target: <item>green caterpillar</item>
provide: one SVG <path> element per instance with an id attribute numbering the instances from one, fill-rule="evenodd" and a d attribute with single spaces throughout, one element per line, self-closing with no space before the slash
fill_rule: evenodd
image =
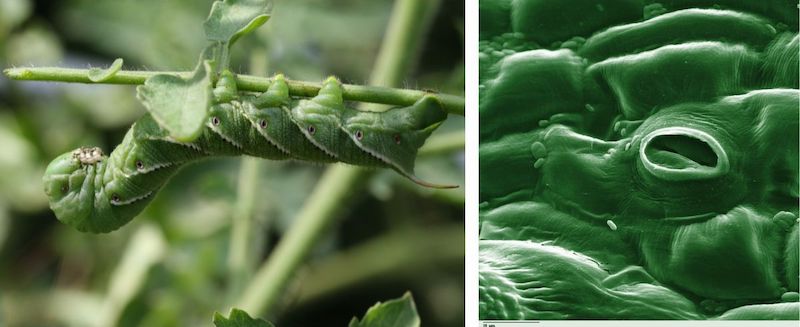
<path id="1" fill-rule="evenodd" d="M 148 114 L 136 121 L 122 141 L 107 158 L 99 148 L 82 148 L 63 154 L 52 161 L 46 170 L 43 179 L 50 206 L 59 220 L 81 231 L 108 232 L 119 228 L 141 212 L 170 177 L 183 165 L 206 157 L 246 155 L 275 160 L 291 159 L 327 163 L 338 162 L 367 167 L 390 168 L 420 185 L 437 188 L 454 187 L 427 183 L 414 176 L 414 162 L 418 149 L 448 115 L 434 96 L 426 95 L 409 107 L 396 108 L 383 112 L 367 112 L 346 108 L 343 101 L 341 83 L 334 78 L 327 79 L 316 97 L 305 100 L 294 100 L 289 96 L 288 85 L 279 74 L 268 90 L 260 95 L 239 94 L 232 73 L 224 72 L 214 90 L 215 101 L 204 129 L 198 139 L 188 143 L 177 142 Z M 139 96 L 146 98 L 150 95 L 144 90 Z"/>

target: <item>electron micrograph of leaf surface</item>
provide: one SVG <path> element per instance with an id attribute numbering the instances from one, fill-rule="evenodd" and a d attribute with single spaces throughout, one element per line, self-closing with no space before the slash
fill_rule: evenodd
<path id="1" fill-rule="evenodd" d="M 787 1 L 732 1 L 681 0 L 663 1 L 608 0 L 604 1 L 482 0 L 480 4 L 480 154 L 480 319 L 671 319 L 800 320 L 798 293 L 798 127 L 800 108 L 797 4 Z"/>

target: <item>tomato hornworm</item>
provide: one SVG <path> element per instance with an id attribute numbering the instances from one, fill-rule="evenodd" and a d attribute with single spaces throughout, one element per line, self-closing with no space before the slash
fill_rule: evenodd
<path id="1" fill-rule="evenodd" d="M 430 184 L 415 177 L 413 170 L 417 151 L 434 130 L 446 119 L 447 114 L 434 94 L 424 96 L 411 106 L 391 109 L 384 112 L 366 112 L 345 107 L 340 82 L 332 77 L 326 80 L 315 98 L 298 100 L 290 98 L 287 84 L 281 75 L 277 76 L 267 91 L 261 94 L 238 93 L 233 73 L 224 71 L 213 92 L 215 100 L 200 136 L 192 142 L 178 142 L 148 114 L 136 121 L 120 143 L 108 157 L 100 149 L 83 147 L 59 156 L 50 163 L 43 178 L 51 208 L 60 220 L 81 231 L 108 232 L 119 228 L 141 212 L 170 177 L 183 165 L 206 157 L 246 155 L 275 160 L 299 160 L 325 163 L 340 162 L 360 166 L 392 169 L 420 185 L 437 188 L 450 188 L 454 186 Z M 145 90 L 138 95 L 143 98 L 150 96 Z"/>

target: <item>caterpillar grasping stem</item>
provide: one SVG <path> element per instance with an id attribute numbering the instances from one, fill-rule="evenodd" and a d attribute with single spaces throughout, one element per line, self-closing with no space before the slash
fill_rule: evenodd
<path id="1" fill-rule="evenodd" d="M 122 141 L 107 158 L 99 148 L 81 148 L 57 157 L 48 167 L 43 179 L 51 207 L 59 219 L 81 231 L 108 232 L 121 227 L 142 211 L 161 187 L 182 165 L 208 157 L 246 155 L 275 160 L 290 159 L 324 163 L 339 162 L 360 166 L 392 169 L 420 185 L 437 188 L 455 187 L 424 182 L 415 176 L 413 170 L 417 151 L 447 116 L 435 95 L 426 95 L 410 107 L 394 108 L 384 112 L 366 112 L 344 107 L 341 83 L 332 77 L 325 81 L 318 95 L 311 99 L 298 100 L 290 98 L 287 84 L 281 75 L 276 76 L 275 81 L 266 92 L 259 95 L 239 93 L 232 73 L 222 73 L 214 91 L 215 104 L 211 107 L 205 127 L 197 139 L 189 143 L 176 141 L 148 114 L 136 121 Z M 149 92 L 140 89 L 139 97 L 148 98 Z"/>

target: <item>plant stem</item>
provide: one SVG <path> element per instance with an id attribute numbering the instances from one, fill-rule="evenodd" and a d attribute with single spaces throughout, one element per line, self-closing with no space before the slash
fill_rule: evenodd
<path id="1" fill-rule="evenodd" d="M 310 196 L 296 217 L 289 231 L 285 234 L 271 254 L 267 262 L 263 264 L 245 290 L 243 295 L 235 306 L 247 312 L 258 315 L 272 307 L 283 291 L 285 286 L 300 264 L 336 216 L 343 203 L 347 202 L 348 198 L 354 194 L 352 185 L 359 185 L 365 176 L 361 169 L 355 169 L 342 165 L 336 165 L 326 170 Z"/>
<path id="2" fill-rule="evenodd" d="M 231 301 L 239 296 L 246 282 L 250 279 L 255 266 L 253 260 L 258 259 L 252 253 L 254 231 L 253 222 L 255 198 L 257 191 L 261 161 L 252 157 L 243 157 L 241 163 L 238 184 L 237 199 L 232 216 L 230 248 L 228 260 L 229 294 Z"/>
<path id="3" fill-rule="evenodd" d="M 435 8 L 439 6 L 439 0 L 435 1 L 395 1 L 392 11 L 392 16 L 388 24 L 381 47 L 380 54 L 376 59 L 370 78 L 370 85 L 392 87 L 404 79 L 413 63 L 418 59 L 418 51 L 409 51 L 409 49 L 419 49 L 420 42 L 425 39 L 421 37 L 424 31 L 428 30 L 429 26 L 432 21 L 432 15 L 436 12 Z"/>
<path id="4" fill-rule="evenodd" d="M 220 43 L 219 47 L 221 52 L 219 62 L 220 67 L 219 72 L 221 72 L 224 70 L 228 70 L 230 65 L 230 51 L 229 44 L 227 43 Z"/>
<path id="5" fill-rule="evenodd" d="M 253 225 L 255 213 L 256 194 L 258 194 L 259 179 L 262 163 L 258 158 L 244 156 L 241 161 L 238 183 L 237 197 L 232 216 L 231 227 L 231 235 L 228 262 L 228 302 L 234 301 L 240 297 L 244 287 L 251 278 L 256 267 L 256 261 L 259 256 L 255 255 L 255 247 L 256 231 Z M 268 66 L 266 50 L 262 48 L 257 48 L 252 50 L 250 57 L 251 74 L 265 74 L 268 70 Z"/>
<path id="6" fill-rule="evenodd" d="M 345 100 L 352 101 L 376 103 L 401 106 L 410 106 L 423 96 L 431 93 L 425 91 L 374 86 L 343 84 L 343 95 Z M 3 71 L 5 75 L 14 80 L 45 81 L 76 83 L 94 83 L 88 77 L 89 69 L 83 69 L 52 67 L 20 67 L 7 69 Z M 119 84 L 136 85 L 143 84 L 146 79 L 157 74 L 174 74 L 188 79 L 193 72 L 157 71 L 128 71 L 120 70 L 115 75 L 99 84 Z M 237 75 L 238 90 L 260 92 L 266 91 L 272 82 L 271 78 L 248 75 Z M 290 95 L 308 97 L 316 96 L 320 89 L 321 83 L 287 80 Z M 441 102 L 448 113 L 464 116 L 464 97 L 445 94 L 435 94 Z"/>
<path id="7" fill-rule="evenodd" d="M 373 238 L 349 249 L 323 259 L 309 266 L 297 282 L 302 285 L 295 301 L 299 304 L 308 303 L 320 298 L 324 297 L 371 282 L 404 279 L 425 279 L 448 266 L 462 265 L 464 258 L 464 224 L 454 223 L 446 226 L 422 226 L 400 229 Z"/>

